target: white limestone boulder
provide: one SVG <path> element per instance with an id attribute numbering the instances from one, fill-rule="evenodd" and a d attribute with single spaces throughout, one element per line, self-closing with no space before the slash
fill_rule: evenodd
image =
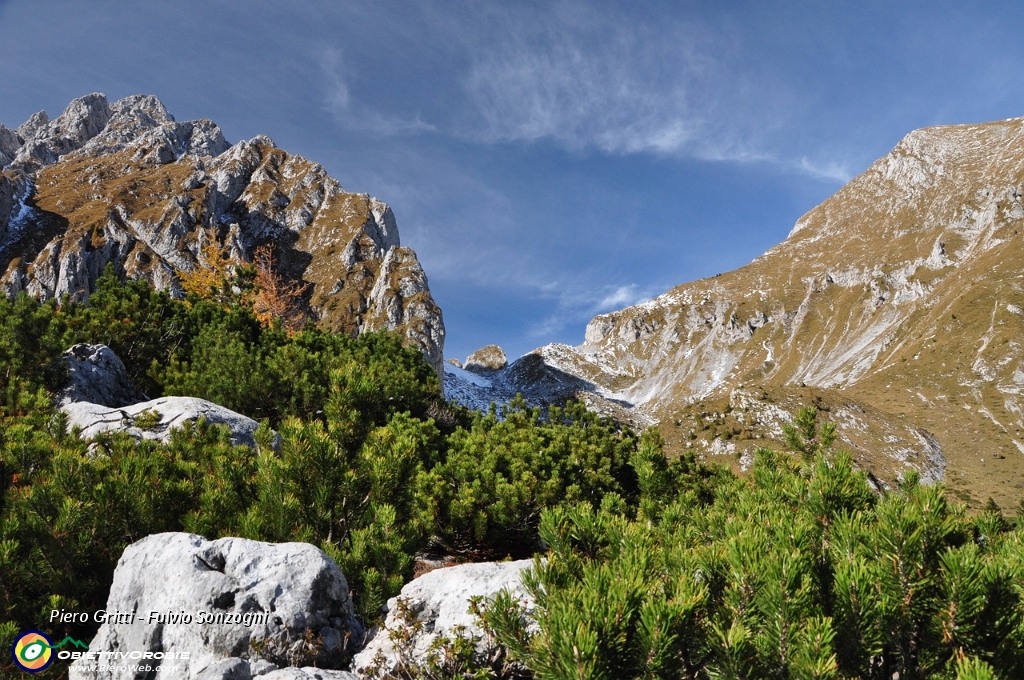
<path id="1" fill-rule="evenodd" d="M 263 680 L 358 680 L 358 676 L 346 671 L 326 670 L 312 667 L 298 668 L 293 667 L 280 669 L 259 677 Z"/>
<path id="2" fill-rule="evenodd" d="M 121 407 L 149 400 L 147 396 L 137 389 L 130 379 L 120 358 L 106 345 L 77 344 L 73 346 L 62 355 L 62 359 L 68 371 L 68 381 L 66 387 L 57 394 L 57 402 L 62 405 L 78 402 L 86 402 L 107 407 Z"/>
<path id="3" fill-rule="evenodd" d="M 410 622 L 403 614 L 403 609 L 423 625 L 411 641 L 410 649 L 404 649 L 405 654 L 418 664 L 426 661 L 432 644 L 441 636 L 454 637 L 460 630 L 466 637 L 483 636 L 483 632 L 470 612 L 470 600 L 475 597 L 491 598 L 505 588 L 525 603 L 528 615 L 533 609 L 533 601 L 522 585 L 521 573 L 534 564 L 531 559 L 509 562 L 467 564 L 433 570 L 406 585 L 398 596 L 387 602 L 387 615 L 383 628 L 376 630 L 372 638 L 353 660 L 352 667 L 358 674 L 379 663 L 385 669 L 395 668 L 399 653 L 389 633 L 408 627 Z"/>
<path id="4" fill-rule="evenodd" d="M 170 442 L 172 430 L 183 427 L 187 423 L 195 423 L 202 419 L 209 424 L 226 426 L 230 431 L 232 444 L 256 448 L 254 433 L 260 425 L 257 421 L 209 401 L 192 397 L 170 396 L 142 402 L 119 408 L 112 408 L 89 402 L 77 402 L 61 405 L 61 409 L 67 414 L 69 428 L 80 428 L 80 436 L 84 439 L 91 439 L 104 432 L 124 431 L 137 439 Z"/>
<path id="5" fill-rule="evenodd" d="M 70 666 L 69 680 L 127 680 L 136 677 L 132 666 L 150 664 L 147 680 L 248 680 L 252 677 L 343 680 L 352 676 L 319 670 L 344 668 L 364 634 L 354 615 L 348 584 L 338 565 L 315 546 L 301 543 L 270 544 L 239 538 L 224 538 L 214 541 L 186 533 L 153 534 L 127 547 L 118 563 L 105 609 L 110 615 L 123 614 L 120 620 L 104 622 L 88 649 L 104 658 L 127 658 L 125 666 L 80 659 Z"/>
<path id="6" fill-rule="evenodd" d="M 68 383 L 56 396 L 56 403 L 67 416 L 69 429 L 79 428 L 81 438 L 91 439 L 102 433 L 122 431 L 140 440 L 155 440 L 165 443 L 170 441 L 173 430 L 202 420 L 209 424 L 227 426 L 233 444 L 256 448 L 255 433 L 259 426 L 257 421 L 209 401 L 193 397 L 169 396 L 151 400 L 136 388 L 128 376 L 121 360 L 105 345 L 78 344 L 72 347 L 61 357 L 68 369 Z M 275 434 L 272 447 L 276 450 L 280 443 L 280 436 Z"/>

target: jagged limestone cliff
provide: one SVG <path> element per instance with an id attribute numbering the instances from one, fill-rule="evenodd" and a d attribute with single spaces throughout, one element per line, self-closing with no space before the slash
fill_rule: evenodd
<path id="1" fill-rule="evenodd" d="M 1024 333 L 1024 118 L 980 125 L 938 127 L 912 132 L 890 153 L 798 221 L 787 240 L 738 270 L 679 286 L 649 302 L 592 319 L 581 347 L 549 346 L 536 351 L 550 369 L 586 380 L 593 392 L 628 403 L 654 417 L 674 449 L 691 447 L 740 465 L 752 447 L 780 437 L 784 411 L 817 402 L 838 425 L 842 443 L 879 476 L 890 481 L 911 467 L 932 479 L 944 478 L 958 496 L 982 504 L 990 495 L 1007 508 L 1024 498 L 1024 365 L 1021 358 Z"/>
<path id="2" fill-rule="evenodd" d="M 400 331 L 440 371 L 444 339 L 442 313 L 431 297 L 424 272 L 412 250 L 401 246 L 394 217 L 388 205 L 368 195 L 349 193 L 318 164 L 279 149 L 265 135 L 230 145 L 210 120 L 177 122 L 156 97 L 138 95 L 110 104 L 103 94 L 92 94 L 72 102 L 61 116 L 51 121 L 42 111 L 14 131 L 0 127 L 0 283 L 8 296 L 24 290 L 41 297 L 87 298 L 104 267 L 112 262 L 123 276 L 147 279 L 160 288 L 180 289 L 178 275 L 205 266 L 204 240 L 211 231 L 236 259 L 249 260 L 257 246 L 273 245 L 283 274 L 310 284 L 309 302 L 320 323 L 334 330 L 349 333 L 384 329 Z"/>

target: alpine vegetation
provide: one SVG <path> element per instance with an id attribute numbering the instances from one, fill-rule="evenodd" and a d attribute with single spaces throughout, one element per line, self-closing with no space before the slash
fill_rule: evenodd
<path id="1" fill-rule="evenodd" d="M 230 146 L 211 121 L 176 122 L 156 98 L 87 96 L 52 121 L 40 113 L 16 131 L 0 128 L 0 593 L 0 643 L 15 651 L 0 661 L 4 678 L 24 667 L 18 649 L 46 655 L 72 639 L 80 649 L 59 650 L 49 676 L 299 680 L 450 678 L 623 679 L 975 679 L 1024 677 L 1024 502 L 1004 516 L 1015 462 L 1001 453 L 992 466 L 962 444 L 983 418 L 1000 426 L 976 441 L 994 452 L 1019 446 L 1020 389 L 1018 256 L 1024 217 L 1013 156 L 1022 121 L 917 132 L 797 225 L 787 241 L 738 271 L 678 288 L 646 304 L 595 318 L 581 347 L 549 346 L 509 364 L 498 346 L 487 346 L 460 366 L 442 364 L 444 326 L 414 252 L 400 246 L 393 214 L 380 200 L 345 191 L 315 163 L 285 153 L 264 136 Z M 103 657 L 141 662 L 103 670 L 86 662 Z M 977 150 L 1006 161 L 999 171 L 977 161 Z M 442 379 L 475 407 L 445 400 Z M 871 248 L 878 229 L 894 245 Z"/>

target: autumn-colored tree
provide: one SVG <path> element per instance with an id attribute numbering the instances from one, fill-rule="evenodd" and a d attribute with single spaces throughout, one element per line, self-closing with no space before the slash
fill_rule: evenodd
<path id="1" fill-rule="evenodd" d="M 262 326 L 269 327 L 278 321 L 289 334 L 294 334 L 305 328 L 310 316 L 304 297 L 310 285 L 284 277 L 278 270 L 273 245 L 265 244 L 256 249 L 251 263 L 232 256 L 225 244 L 219 242 L 215 230 L 211 228 L 204 232 L 199 265 L 191 271 L 178 271 L 178 277 L 186 294 L 200 299 L 217 301 L 226 306 L 237 305 L 250 308 Z"/>
<path id="2" fill-rule="evenodd" d="M 272 245 L 263 245 L 256 249 L 253 260 L 255 267 L 255 292 L 252 302 L 252 307 L 256 316 L 264 326 L 268 326 L 279 320 L 284 328 L 291 334 L 297 333 L 305 326 L 309 318 L 305 301 L 303 297 L 309 286 L 294 280 L 288 280 L 277 271 Z"/>
<path id="3" fill-rule="evenodd" d="M 215 228 L 211 227 L 204 231 L 203 242 L 200 250 L 201 256 L 195 268 L 190 271 L 178 270 L 178 277 L 184 291 L 201 299 L 211 299 L 226 303 L 232 300 L 236 274 L 236 268 L 239 263 L 232 258 L 226 246 L 218 241 Z"/>

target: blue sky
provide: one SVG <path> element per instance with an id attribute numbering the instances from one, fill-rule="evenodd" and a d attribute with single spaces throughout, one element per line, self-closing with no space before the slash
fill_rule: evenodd
<path id="1" fill-rule="evenodd" d="M 137 93 L 157 94 L 179 120 L 206 117 L 218 122 L 231 142 L 267 133 L 283 148 L 321 162 L 349 190 L 373 194 L 393 205 L 403 243 L 417 250 L 449 329 L 445 356 L 461 357 L 494 341 L 514 357 L 550 341 L 579 344 L 591 316 L 646 299 L 677 284 L 741 266 L 784 238 L 797 218 L 889 150 L 908 130 L 935 124 L 976 122 L 1024 115 L 1024 42 L 1019 35 L 1020 2 L 583 2 L 428 2 L 262 1 L 0 0 L 0 122 L 14 127 L 40 108 L 55 116 L 74 98 L 98 90 L 114 99 Z"/>

